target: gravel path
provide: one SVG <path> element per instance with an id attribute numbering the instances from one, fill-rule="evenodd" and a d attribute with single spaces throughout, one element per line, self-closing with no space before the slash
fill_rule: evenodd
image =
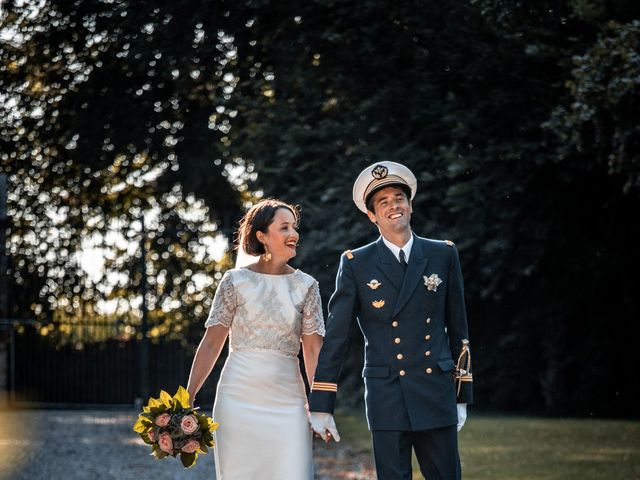
<path id="1" fill-rule="evenodd" d="M 134 411 L 44 410 L 24 410 L 12 411 L 2 410 L 0 414 L 0 480 L 83 480 L 87 479 L 142 480 L 160 480 L 215 479 L 213 455 L 209 454 L 200 457 L 192 469 L 184 469 L 178 459 L 166 459 L 159 462 L 149 455 L 149 449 L 131 429 L 137 415 Z M 370 457 L 353 452 L 343 443 L 326 446 L 320 440 L 314 446 L 316 480 L 348 479 L 353 480 L 371 480 L 375 478 Z"/>

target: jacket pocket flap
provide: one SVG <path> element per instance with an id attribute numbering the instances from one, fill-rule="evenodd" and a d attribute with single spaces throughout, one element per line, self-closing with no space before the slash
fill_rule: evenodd
<path id="1" fill-rule="evenodd" d="M 455 363 L 452 359 L 448 358 L 450 359 L 442 359 L 437 361 L 437 363 L 441 370 L 444 372 L 452 371 L 455 367 Z"/>
<path id="2" fill-rule="evenodd" d="M 362 373 L 363 377 L 386 378 L 389 376 L 389 368 L 385 366 L 365 366 Z"/>

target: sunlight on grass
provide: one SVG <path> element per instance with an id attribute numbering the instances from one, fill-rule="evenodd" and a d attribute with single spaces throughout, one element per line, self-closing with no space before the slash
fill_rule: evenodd
<path id="1" fill-rule="evenodd" d="M 640 422 L 635 421 L 563 419 L 476 415 L 472 414 L 459 436 L 462 467 L 465 480 L 579 480 L 640 479 Z M 355 450 L 371 454 L 370 436 L 362 412 L 352 413 L 343 412 L 336 415 L 336 420 L 344 441 Z M 421 478 L 417 464 L 414 460 L 414 478 Z"/>
<path id="2" fill-rule="evenodd" d="M 640 444 L 640 423 L 628 421 L 529 418 L 523 417 L 498 417 L 479 416 L 470 418 L 460 435 L 460 450 L 466 479 L 473 480 L 496 479 L 531 480 L 576 480 L 637 478 L 640 473 L 640 454 L 637 449 Z"/>

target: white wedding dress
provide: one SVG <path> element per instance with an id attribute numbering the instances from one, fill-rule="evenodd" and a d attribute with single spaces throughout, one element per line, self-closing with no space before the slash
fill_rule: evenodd
<path id="1" fill-rule="evenodd" d="M 227 270 L 218 287 L 206 326 L 221 324 L 230 328 L 229 355 L 223 368 L 217 390 L 212 419 L 221 425 L 215 433 L 215 459 L 217 480 L 313 480 L 312 435 L 309 425 L 307 401 L 298 358 L 302 335 L 317 333 L 324 336 L 324 325 L 318 283 L 310 276 L 298 270 L 290 274 L 280 275 L 261 274 L 245 268 Z"/>

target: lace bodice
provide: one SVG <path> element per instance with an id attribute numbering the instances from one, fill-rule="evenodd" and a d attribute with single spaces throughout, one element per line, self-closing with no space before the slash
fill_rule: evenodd
<path id="1" fill-rule="evenodd" d="M 324 336 L 325 331 L 318 282 L 312 277 L 298 270 L 290 274 L 282 275 L 273 275 L 257 273 L 245 268 L 228 270 L 224 275 L 217 289 L 209 316 L 205 323 L 206 327 L 220 324 L 230 328 L 230 351 L 251 350 L 275 350 L 291 356 L 296 356 L 300 349 L 301 336 L 316 333 Z"/>

